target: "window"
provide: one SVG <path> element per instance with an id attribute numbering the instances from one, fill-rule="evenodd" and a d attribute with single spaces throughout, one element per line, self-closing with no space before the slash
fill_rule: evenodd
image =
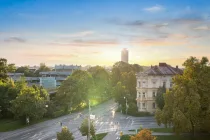
<path id="1" fill-rule="evenodd" d="M 138 84 L 140 88 L 141 86 L 141 82 L 139 80 Z"/>
<path id="2" fill-rule="evenodd" d="M 163 82 L 163 87 L 166 87 L 166 82 Z"/>
<path id="3" fill-rule="evenodd" d="M 141 97 L 141 93 L 139 91 L 139 97 Z"/>
<path id="4" fill-rule="evenodd" d="M 142 103 L 142 107 L 145 108 L 145 103 Z"/>
<path id="5" fill-rule="evenodd" d="M 154 102 L 153 104 L 153 109 L 155 109 L 156 108 L 156 104 Z"/>
<path id="6" fill-rule="evenodd" d="M 145 83 L 147 82 L 143 81 L 143 85 L 141 86 L 145 87 Z"/>
<path id="7" fill-rule="evenodd" d="M 143 98 L 145 98 L 145 92 L 143 92 Z"/>
<path id="8" fill-rule="evenodd" d="M 139 108 L 141 108 L 141 103 L 139 103 Z"/>
<path id="9" fill-rule="evenodd" d="M 172 88 L 173 84 L 174 83 L 170 82 L 170 88 Z"/>
<path id="10" fill-rule="evenodd" d="M 153 97 L 156 97 L 156 94 L 154 90 L 153 93 Z"/>

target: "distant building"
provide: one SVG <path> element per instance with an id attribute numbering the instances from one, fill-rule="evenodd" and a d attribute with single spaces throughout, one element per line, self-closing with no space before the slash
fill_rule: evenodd
<path id="1" fill-rule="evenodd" d="M 60 86 L 63 81 L 76 70 L 80 70 L 81 68 L 81 66 L 73 65 L 55 65 L 54 71 L 44 72 L 40 72 L 39 74 L 43 77 L 54 77 L 56 81 L 56 86 Z"/>
<path id="2" fill-rule="evenodd" d="M 171 87 L 172 88 L 173 83 L 172 82 L 172 77 L 178 74 L 182 74 L 184 72 L 176 66 L 175 68 L 165 63 L 159 63 L 159 66 L 150 66 L 152 67 L 144 72 L 137 73 L 136 77 L 137 79 L 137 99 L 136 97 L 138 110 L 140 112 L 149 112 L 154 113 L 156 109 L 156 105 L 155 98 L 159 87 L 165 86 L 168 91 Z"/>
<path id="3" fill-rule="evenodd" d="M 40 86 L 44 87 L 46 89 L 55 89 L 56 87 L 56 81 L 55 77 L 40 77 Z"/>
<path id="4" fill-rule="evenodd" d="M 129 52 L 128 51 L 125 47 L 121 52 L 121 61 L 126 62 L 124 63 L 128 63 Z"/>
<path id="5" fill-rule="evenodd" d="M 15 82 L 21 79 L 22 76 L 24 76 L 24 73 L 7 73 L 8 76 Z"/>
<path id="6" fill-rule="evenodd" d="M 81 69 L 81 66 L 73 65 L 55 65 L 55 71 L 58 72 L 71 72 L 71 74 L 74 70 L 78 70 Z"/>

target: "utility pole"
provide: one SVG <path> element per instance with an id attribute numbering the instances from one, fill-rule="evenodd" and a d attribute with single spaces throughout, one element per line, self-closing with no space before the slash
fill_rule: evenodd
<path id="1" fill-rule="evenodd" d="M 127 109 L 128 111 L 127 99 L 125 96 L 124 99 L 126 99 L 126 119 L 127 117 Z"/>
<path id="2" fill-rule="evenodd" d="M 87 140 L 90 140 L 90 100 L 88 100 L 89 107 L 88 120 L 88 135 Z"/>

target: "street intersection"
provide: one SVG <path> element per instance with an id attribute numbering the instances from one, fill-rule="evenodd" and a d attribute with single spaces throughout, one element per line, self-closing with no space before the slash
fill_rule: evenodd
<path id="1" fill-rule="evenodd" d="M 87 117 L 88 113 L 88 109 L 78 113 L 74 113 L 44 122 L 20 129 L 14 131 L 6 132 L 1 132 L 0 135 L 0 139 L 3 140 L 55 140 L 57 132 L 60 132 L 62 127 L 63 126 L 67 126 L 73 134 L 76 140 L 81 140 L 86 139 L 86 137 L 81 135 L 81 134 L 78 129 L 83 119 L 80 114 L 81 114 L 85 117 Z M 112 100 L 106 102 L 95 107 L 91 108 L 91 113 L 95 115 L 97 117 L 94 121 L 95 126 L 96 130 L 96 133 L 114 132 L 117 136 L 118 135 L 120 131 L 135 129 L 141 128 L 140 127 L 140 126 L 144 128 L 156 128 L 160 127 L 156 124 L 154 117 L 133 117 L 129 116 L 127 117 L 124 115 L 120 113 L 115 113 L 116 107 L 117 109 L 117 104 Z M 61 127 L 60 122 L 63 122 Z"/>

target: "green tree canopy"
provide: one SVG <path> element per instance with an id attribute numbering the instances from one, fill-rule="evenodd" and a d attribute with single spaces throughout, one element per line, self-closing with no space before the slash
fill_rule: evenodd
<path id="1" fill-rule="evenodd" d="M 88 119 L 84 119 L 79 129 L 81 133 L 83 136 L 87 136 L 88 138 Z M 92 121 L 90 121 L 90 134 L 93 136 L 95 136 L 95 129 L 94 125 Z"/>
<path id="2" fill-rule="evenodd" d="M 1 58 L 0 59 L 0 80 L 4 82 L 8 80 L 7 77 L 8 79 L 7 71 L 8 73 L 7 63 L 7 59 Z"/>
<path id="3" fill-rule="evenodd" d="M 15 72 L 18 73 L 24 73 L 24 76 L 27 77 L 35 77 L 36 76 L 33 71 L 31 71 L 29 70 L 29 66 L 20 66 L 22 67 L 18 67 Z"/>
<path id="4" fill-rule="evenodd" d="M 92 77 L 88 72 L 80 70 L 75 70 L 72 75 L 69 76 L 66 80 L 62 82 L 61 86 L 60 86 L 56 95 L 55 99 L 57 103 L 63 106 L 65 106 L 66 109 L 65 110 L 67 111 L 69 107 L 76 108 L 81 106 L 83 104 L 81 103 L 86 103 L 92 87 L 93 87 L 93 81 Z"/>
<path id="5" fill-rule="evenodd" d="M 9 108 L 11 107 L 11 101 L 15 99 L 16 98 L 18 93 L 19 93 L 19 91 L 17 87 L 12 80 L 2 83 L 4 82 L 0 81 L 0 109 L 1 110 L 0 113 L 1 114 L 0 116 L 4 117 L 5 118 L 11 117 L 12 113 L 11 115 Z"/>
<path id="6" fill-rule="evenodd" d="M 46 100 L 42 97 L 40 95 L 34 88 L 30 87 L 25 87 L 27 88 L 22 89 L 20 93 L 16 98 L 16 99 L 11 102 L 12 105 L 10 109 L 17 118 L 22 117 L 29 117 L 33 119 L 39 119 L 43 117 L 46 112 L 46 106 L 45 108 L 46 102 Z"/>
<path id="7" fill-rule="evenodd" d="M 94 66 L 96 67 L 92 67 L 88 69 L 88 72 L 92 75 L 94 83 L 94 90 L 96 90 L 91 92 L 94 93 L 93 96 L 105 97 L 109 97 L 111 96 L 110 89 L 110 75 L 103 67 L 99 66 Z"/>
<path id="8" fill-rule="evenodd" d="M 164 106 L 165 102 L 164 104 L 164 94 L 166 93 L 166 89 L 163 85 L 163 87 L 159 87 L 157 91 L 157 94 L 155 99 L 158 107 L 159 108 L 162 110 Z"/>
<path id="9" fill-rule="evenodd" d="M 40 63 L 40 65 L 39 69 L 36 70 L 35 73 L 36 76 L 40 76 L 40 74 L 38 73 L 43 72 L 47 72 L 52 70 L 44 64 L 46 63 Z"/>
<path id="10" fill-rule="evenodd" d="M 16 67 L 15 64 L 11 63 L 13 64 L 8 64 L 8 72 L 13 73 L 16 71 Z"/>
<path id="11" fill-rule="evenodd" d="M 210 93 L 209 95 L 210 88 L 208 84 L 210 81 L 210 68 L 208 60 L 205 56 L 200 61 L 194 57 L 190 57 L 192 58 L 187 59 L 184 64 L 185 68 L 183 75 L 178 75 L 173 78 L 174 85 L 171 92 L 167 92 L 164 98 L 165 104 L 162 111 L 159 110 L 156 116 L 156 118 L 159 124 L 162 123 L 166 125 L 166 126 L 172 124 L 176 133 L 191 131 L 192 132 L 197 130 L 201 130 L 210 131 L 209 127 L 210 125 L 210 121 L 206 118 L 210 118 Z"/>
<path id="12" fill-rule="evenodd" d="M 63 127 L 60 133 L 59 131 L 57 134 L 57 140 L 74 140 L 73 134 L 71 133 L 67 127 Z"/>

